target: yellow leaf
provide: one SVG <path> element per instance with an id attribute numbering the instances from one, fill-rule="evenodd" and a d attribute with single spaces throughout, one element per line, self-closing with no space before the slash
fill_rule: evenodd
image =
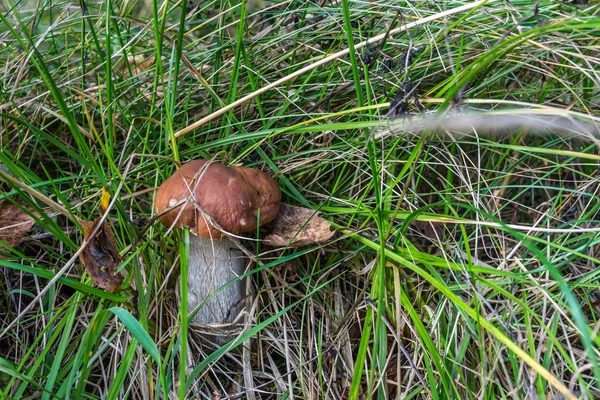
<path id="1" fill-rule="evenodd" d="M 107 188 L 102 188 L 102 192 L 100 206 L 102 213 L 105 213 L 108 208 L 109 203 L 110 199 L 110 193 L 105 189 Z"/>

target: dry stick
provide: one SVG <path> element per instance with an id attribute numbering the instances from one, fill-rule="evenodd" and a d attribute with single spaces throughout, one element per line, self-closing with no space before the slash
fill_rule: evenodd
<path id="1" fill-rule="evenodd" d="M 340 51 L 322 59 L 295 72 L 247 95 L 207 116 L 175 133 L 175 138 L 178 138 L 193 130 L 239 106 L 256 97 L 274 88 L 303 74 L 339 58 L 349 53 L 349 48 Z M 482 0 L 471 3 L 424 18 L 418 20 L 389 31 L 357 44 L 353 47 L 357 50 L 364 47 L 369 43 L 379 42 L 387 37 L 444 17 L 477 7 L 487 2 L 489 0 Z"/>

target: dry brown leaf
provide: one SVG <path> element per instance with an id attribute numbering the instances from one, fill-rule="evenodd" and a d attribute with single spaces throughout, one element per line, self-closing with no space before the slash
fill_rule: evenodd
<path id="1" fill-rule="evenodd" d="M 85 267 L 87 272 L 92 278 L 95 285 L 111 293 L 121 288 L 123 278 L 116 271 L 121 263 L 121 258 L 116 247 L 116 243 L 111 226 L 108 222 L 104 221 L 95 236 L 90 241 L 89 238 L 102 218 L 96 220 L 91 222 L 83 222 L 84 234 L 84 239 L 87 244 L 80 256 L 80 258 Z"/>
<path id="2" fill-rule="evenodd" d="M 137 55 L 130 56 L 125 59 L 117 65 L 116 70 L 124 74 L 128 74 L 130 68 L 133 75 L 136 76 L 141 75 L 154 66 L 155 57 L 154 55 L 148 56 L 141 54 L 135 54 Z"/>
<path id="3" fill-rule="evenodd" d="M 5 245 L 0 244 L 0 250 L 4 250 L 5 246 L 12 247 L 16 247 L 21 241 L 24 236 L 28 234 L 35 222 L 33 218 L 8 200 L 4 200 L 0 201 L 0 241 L 1 241 L 7 244 Z"/>
<path id="4" fill-rule="evenodd" d="M 319 216 L 314 210 L 285 204 L 282 203 L 280 207 L 279 212 L 274 222 L 274 227 L 272 232 L 265 238 L 265 242 L 271 246 L 281 246 L 298 247 L 305 246 L 326 241 L 334 235 L 335 231 L 331 231 L 331 224 Z"/>

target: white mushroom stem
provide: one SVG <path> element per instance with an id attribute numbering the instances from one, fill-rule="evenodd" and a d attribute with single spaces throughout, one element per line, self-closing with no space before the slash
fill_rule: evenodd
<path id="1" fill-rule="evenodd" d="M 245 287 L 243 279 L 237 278 L 244 273 L 244 261 L 242 252 L 235 248 L 229 239 L 205 239 L 190 234 L 190 253 L 188 265 L 188 308 L 190 312 L 201 303 L 203 302 L 193 321 L 209 325 L 213 324 L 230 323 L 235 319 L 243 307 L 241 300 L 245 295 Z"/>

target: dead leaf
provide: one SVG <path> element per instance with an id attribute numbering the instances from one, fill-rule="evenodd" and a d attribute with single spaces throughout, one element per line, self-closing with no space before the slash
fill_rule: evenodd
<path id="1" fill-rule="evenodd" d="M 154 55 L 148 56 L 148 57 L 142 54 L 135 54 L 137 55 L 130 56 L 125 59 L 117 65 L 116 70 L 124 74 L 128 74 L 130 69 L 133 76 L 137 76 L 142 74 L 154 66 L 155 57 Z"/>
<path id="2" fill-rule="evenodd" d="M 444 223 L 433 221 L 424 221 L 414 220 L 410 222 L 410 227 L 406 234 L 413 244 L 423 252 L 430 252 L 432 249 L 432 245 L 437 245 L 443 236 L 444 230 Z"/>
<path id="3" fill-rule="evenodd" d="M 282 203 L 280 207 L 279 212 L 274 222 L 274 227 L 272 232 L 265 238 L 265 242 L 271 246 L 281 246 L 298 247 L 305 246 L 326 241 L 334 235 L 335 231 L 331 231 L 331 224 L 319 216 L 314 210 L 305 208 L 288 205 Z"/>
<path id="4" fill-rule="evenodd" d="M 11 248 L 18 246 L 24 236 L 28 234 L 35 222 L 34 219 L 20 208 L 8 200 L 4 200 L 0 201 L 0 241 L 7 243 L 4 245 L 0 244 L 0 250 L 4 250 L 5 247 Z"/>
<path id="5" fill-rule="evenodd" d="M 121 258 L 116 247 L 116 243 L 111 226 L 108 222 L 104 221 L 95 236 L 90 241 L 90 237 L 99 223 L 101 218 L 91 222 L 82 222 L 84 230 L 84 241 L 88 243 L 80 256 L 80 258 L 85 267 L 87 272 L 92 278 L 95 285 L 111 293 L 121 288 L 123 277 L 116 272 L 117 269 L 121 263 Z"/>

